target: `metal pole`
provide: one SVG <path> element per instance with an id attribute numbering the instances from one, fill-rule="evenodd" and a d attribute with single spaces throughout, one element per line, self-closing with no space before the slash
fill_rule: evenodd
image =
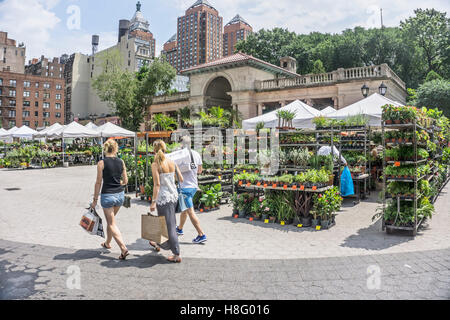
<path id="1" fill-rule="evenodd" d="M 134 149 L 135 167 L 134 171 L 135 179 L 135 188 L 136 198 L 137 196 L 138 185 L 137 176 L 137 160 L 137 133 L 135 133 L 134 142 Z"/>

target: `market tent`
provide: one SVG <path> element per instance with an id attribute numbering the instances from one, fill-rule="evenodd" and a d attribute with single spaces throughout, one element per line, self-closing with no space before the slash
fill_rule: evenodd
<path id="1" fill-rule="evenodd" d="M 11 135 L 13 138 L 28 139 L 32 139 L 34 134 L 35 134 L 38 132 L 34 130 L 25 125 L 23 125 L 23 126 L 13 132 Z"/>
<path id="2" fill-rule="evenodd" d="M 45 138 L 48 132 L 52 131 L 50 130 L 55 130 L 59 129 L 63 127 L 61 124 L 57 123 L 54 124 L 40 131 L 33 135 L 34 138 Z"/>
<path id="3" fill-rule="evenodd" d="M 293 120 L 293 126 L 296 128 L 313 128 L 314 126 L 312 120 L 316 117 L 324 115 L 320 111 L 296 99 L 295 101 L 279 109 L 260 116 L 243 121 L 243 130 L 255 129 L 257 124 L 261 122 L 265 124 L 264 128 L 274 128 L 278 126 L 278 122 L 277 111 L 281 110 L 286 111 L 296 112 L 295 118 Z"/>
<path id="4" fill-rule="evenodd" d="M 335 112 L 327 115 L 328 118 L 339 119 L 337 120 L 345 119 L 351 116 L 364 115 L 368 117 L 370 126 L 381 126 L 382 106 L 387 104 L 391 104 L 397 106 L 404 106 L 398 102 L 392 100 L 381 95 L 377 93 L 375 93 L 370 96 Z"/>
<path id="5" fill-rule="evenodd" d="M 324 114 L 325 115 L 326 115 L 336 112 L 336 108 L 335 110 L 334 108 L 330 106 L 320 111 Z"/>
<path id="6" fill-rule="evenodd" d="M 90 122 L 86 124 L 85 127 L 91 129 L 95 130 L 99 127 L 98 126 L 91 122 Z"/>
<path id="7" fill-rule="evenodd" d="M 0 133 L 0 140 L 8 142 L 12 142 L 12 133 L 13 133 L 19 129 L 15 125 L 14 127 L 8 130 L 4 133 Z"/>
<path id="8" fill-rule="evenodd" d="M 51 130 L 45 135 L 49 138 L 80 138 L 99 137 L 101 134 L 92 129 L 87 128 L 75 121 L 67 125 L 55 130 Z"/>
<path id="9" fill-rule="evenodd" d="M 136 133 L 133 132 L 116 125 L 110 122 L 108 122 L 94 130 L 100 133 L 101 138 L 102 137 L 135 137 Z"/>

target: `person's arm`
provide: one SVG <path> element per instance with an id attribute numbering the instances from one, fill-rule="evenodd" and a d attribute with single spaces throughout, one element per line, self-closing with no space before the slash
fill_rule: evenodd
<path id="1" fill-rule="evenodd" d="M 154 185 L 153 192 L 152 202 L 150 207 L 150 211 L 155 211 L 156 207 L 156 200 L 159 193 L 160 185 L 160 181 L 159 174 L 156 163 L 153 163 L 152 166 L 152 173 Z"/>
<path id="2" fill-rule="evenodd" d="M 177 179 L 179 183 L 182 183 L 184 180 L 180 170 L 178 166 L 178 165 L 175 164 L 175 168 L 177 175 L 175 175 L 179 178 Z"/>
<path id="3" fill-rule="evenodd" d="M 121 184 L 124 186 L 126 186 L 128 183 L 128 179 L 126 167 L 124 162 L 122 159 L 123 167 L 122 180 Z"/>
<path id="4" fill-rule="evenodd" d="M 197 153 L 198 161 L 198 166 L 197 164 L 198 169 L 197 173 L 200 174 L 203 172 L 203 168 L 202 163 L 203 165 L 201 157 L 199 153 Z"/>
<path id="5" fill-rule="evenodd" d="M 93 201 L 91 205 L 92 208 L 95 208 L 97 204 L 102 184 L 103 175 L 104 163 L 103 161 L 99 161 L 98 165 L 97 166 L 97 176 L 95 186 L 94 196 Z"/>

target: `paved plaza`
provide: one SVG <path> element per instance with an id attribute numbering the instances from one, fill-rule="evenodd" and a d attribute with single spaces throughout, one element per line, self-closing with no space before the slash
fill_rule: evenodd
<path id="1" fill-rule="evenodd" d="M 190 242 L 196 235 L 189 221 L 185 228 L 185 236 L 180 238 L 183 263 L 174 265 L 164 261 L 170 252 L 164 251 L 158 254 L 150 250 L 146 241 L 140 239 L 140 216 L 148 211 L 149 203 L 134 198 L 131 209 L 122 208 L 118 215 L 118 224 L 131 254 L 126 261 L 117 261 L 120 251 L 114 242 L 111 251 L 100 248 L 101 238 L 87 235 L 78 224 L 82 214 L 92 198 L 96 170 L 94 166 L 40 170 L 14 171 L 0 170 L 0 299 L 9 299 L 253 299 L 450 299 L 450 198 L 447 185 L 436 203 L 436 214 L 415 237 L 391 235 L 382 232 L 380 222 L 371 222 L 377 206 L 377 194 L 373 193 L 369 199 L 356 206 L 347 200 L 336 218 L 337 226 L 325 231 L 316 231 L 288 226 L 271 225 L 231 218 L 231 207 L 223 205 L 220 211 L 198 214 L 209 241 L 202 245 L 194 245 Z M 80 289 L 71 287 L 70 279 L 78 270 L 80 275 Z"/>

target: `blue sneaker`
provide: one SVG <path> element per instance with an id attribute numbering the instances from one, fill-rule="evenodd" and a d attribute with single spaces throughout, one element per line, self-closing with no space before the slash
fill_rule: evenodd
<path id="1" fill-rule="evenodd" d="M 194 239 L 193 240 L 192 242 L 195 244 L 198 244 L 203 243 L 207 241 L 206 235 L 202 235 L 204 236 L 198 236 Z"/>
<path id="2" fill-rule="evenodd" d="M 184 234 L 183 230 L 178 228 L 177 226 L 176 228 L 176 232 L 178 236 L 183 236 Z"/>

